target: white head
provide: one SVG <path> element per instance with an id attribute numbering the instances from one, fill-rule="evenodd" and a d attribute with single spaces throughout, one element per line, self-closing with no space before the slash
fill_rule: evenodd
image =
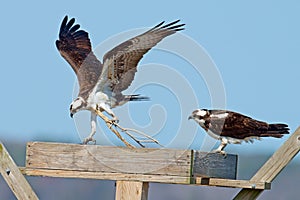
<path id="1" fill-rule="evenodd" d="M 86 105 L 86 104 L 85 100 L 81 97 L 78 97 L 71 103 L 70 108 L 70 115 L 72 118 L 74 114 L 81 110 L 85 109 Z"/>
<path id="2" fill-rule="evenodd" d="M 209 111 L 206 109 L 198 109 L 194 111 L 193 111 L 191 115 L 190 115 L 188 119 L 191 120 L 189 119 L 193 119 L 200 124 L 204 124 L 205 122 L 205 118 L 209 115 Z"/>

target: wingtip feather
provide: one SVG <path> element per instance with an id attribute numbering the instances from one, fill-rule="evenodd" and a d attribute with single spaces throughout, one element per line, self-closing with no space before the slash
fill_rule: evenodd
<path id="1" fill-rule="evenodd" d="M 172 25 L 176 24 L 181 20 L 176 20 L 174 21 L 169 23 L 159 28 L 162 28 L 160 29 L 167 28 L 171 28 L 172 26 Z M 180 26 L 180 25 L 176 25 L 173 27 L 179 26 Z M 181 26 L 182 26 L 183 25 L 181 25 Z"/>

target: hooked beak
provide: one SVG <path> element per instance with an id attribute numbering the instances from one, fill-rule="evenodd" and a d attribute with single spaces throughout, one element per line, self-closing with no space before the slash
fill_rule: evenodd
<path id="1" fill-rule="evenodd" d="M 190 116 L 189 115 L 188 120 L 193 119 L 193 116 Z"/>
<path id="2" fill-rule="evenodd" d="M 71 114 L 70 112 L 70 116 L 72 119 L 74 114 L 72 112 Z"/>

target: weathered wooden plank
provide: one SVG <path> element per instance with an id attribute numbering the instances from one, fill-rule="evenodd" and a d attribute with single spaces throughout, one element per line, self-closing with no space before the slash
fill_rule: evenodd
<path id="1" fill-rule="evenodd" d="M 145 174 L 169 176 L 192 177 L 195 175 L 200 175 L 204 177 L 229 178 L 236 179 L 237 155 L 228 155 L 225 157 L 219 154 L 206 153 L 197 151 L 189 150 L 163 149 L 130 149 L 122 147 L 71 144 L 36 142 L 31 142 L 27 144 L 26 168 L 71 170 L 76 171 L 91 171 L 96 172 Z"/>
<path id="2" fill-rule="evenodd" d="M 194 159 L 193 174 L 194 176 L 209 177 L 213 178 L 214 177 L 225 179 L 236 179 L 237 169 L 237 163 L 238 159 L 237 155 L 228 154 L 224 156 L 218 153 L 210 153 L 204 152 L 194 151 Z"/>
<path id="3" fill-rule="evenodd" d="M 148 192 L 149 184 L 146 182 L 125 181 L 124 181 L 117 181 L 116 186 L 116 194 L 115 199 L 118 200 L 147 200 L 148 198 Z"/>
<path id="4" fill-rule="evenodd" d="M 27 200 L 35 200 L 39 198 L 37 196 L 25 178 L 20 171 L 2 143 L 0 141 L 0 172 L 6 182 L 14 194 L 18 199 Z"/>
<path id="5" fill-rule="evenodd" d="M 298 127 L 298 128 L 288 139 L 269 159 L 257 172 L 249 181 L 253 181 L 272 182 L 273 180 L 286 166 L 300 150 L 300 127 Z M 264 191 L 262 190 L 261 190 L 242 189 L 235 197 L 234 199 L 237 200 L 242 200 L 240 199 L 246 200 L 255 199 Z"/>
<path id="6" fill-rule="evenodd" d="M 117 180 L 130 181 L 153 182 L 164 183 L 177 184 L 190 184 L 191 182 L 191 178 L 189 177 L 158 175 L 134 174 L 119 173 L 99 172 L 80 171 L 68 170 L 43 169 L 27 168 L 20 167 L 21 172 L 25 175 L 32 176 L 45 176 L 50 177 L 73 178 L 95 179 L 104 180 Z"/>
<path id="7" fill-rule="evenodd" d="M 227 179 L 211 178 L 197 177 L 196 180 L 196 184 L 199 185 L 216 186 L 223 187 L 240 188 L 259 189 L 269 189 L 271 188 L 271 184 L 270 183 L 262 182 L 258 182 L 246 180 L 237 180 Z"/>
<path id="8" fill-rule="evenodd" d="M 32 168 L 49 169 L 75 170 L 82 171 L 129 173 L 156 174 L 179 176 L 184 176 L 186 177 L 191 176 L 191 172 L 190 168 L 191 164 L 191 151 L 187 150 L 163 149 L 158 149 L 142 148 L 132 149 L 121 147 L 90 145 L 67 144 L 59 143 L 32 142 L 27 144 L 27 152 L 26 167 Z"/>
<path id="9" fill-rule="evenodd" d="M 210 186 L 230 187 L 235 188 L 245 188 L 266 189 L 270 189 L 271 185 L 270 183 L 263 182 L 259 182 L 244 180 L 234 180 L 226 179 L 212 178 L 196 177 L 194 182 L 190 177 L 169 176 L 155 175 L 132 174 L 116 173 L 92 172 L 82 171 L 60 170 L 35 169 L 21 167 L 20 168 L 21 172 L 25 175 L 30 176 L 45 176 L 50 177 L 73 178 L 95 179 L 104 180 L 127 181 L 150 182 L 154 182 L 172 184 L 185 184 L 189 185 Z"/>

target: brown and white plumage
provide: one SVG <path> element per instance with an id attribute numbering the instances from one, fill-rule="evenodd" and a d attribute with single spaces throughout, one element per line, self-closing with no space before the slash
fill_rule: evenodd
<path id="1" fill-rule="evenodd" d="M 56 41 L 56 45 L 63 58 L 69 63 L 76 74 L 79 84 L 79 92 L 78 96 L 72 103 L 70 107 L 70 112 L 71 116 L 80 110 L 91 110 L 91 123 L 92 131 L 90 136 L 85 139 L 84 143 L 91 141 L 96 141 L 91 137 L 95 134 L 96 128 L 96 115 L 94 111 L 97 107 L 101 111 L 105 111 L 113 117 L 113 120 L 118 120 L 110 108 L 122 105 L 129 101 L 145 100 L 149 98 L 136 95 L 123 95 L 122 91 L 126 90 L 131 84 L 137 71 L 137 66 L 142 57 L 146 53 L 159 42 L 164 38 L 177 32 L 183 29 L 184 24 L 178 24 L 179 20 L 173 22 L 166 25 L 162 22 L 148 31 L 142 34 L 132 38 L 122 43 L 111 50 L 104 55 L 102 64 L 93 53 L 88 33 L 84 30 L 80 30 L 80 25 L 76 24 L 74 18 L 68 21 L 68 17 L 66 15 L 60 27 L 59 36 L 59 40 Z"/>
<path id="2" fill-rule="evenodd" d="M 76 74 L 80 88 L 78 96 L 82 97 L 86 99 L 94 87 L 97 82 L 102 70 L 102 64 L 96 57 L 92 51 L 91 43 L 87 32 L 83 30 L 77 30 L 81 27 L 78 24 L 74 25 L 75 19 L 73 18 L 69 21 L 66 15 L 62 22 L 59 33 L 59 40 L 56 41 L 57 48 L 64 59 L 69 63 Z"/>
<path id="3" fill-rule="evenodd" d="M 216 110 L 198 109 L 193 111 L 189 118 L 189 119 L 193 119 L 212 137 L 216 139 L 221 140 L 221 145 L 214 151 L 219 152 L 224 152 L 223 150 L 229 142 L 230 143 L 239 144 L 244 141 L 253 143 L 253 139 L 259 139 L 262 137 L 270 137 L 281 138 L 284 134 L 288 134 L 289 130 L 288 125 L 284 124 L 271 124 L 253 119 L 249 117 L 236 112 L 229 111 L 225 110 Z"/>
<path id="4" fill-rule="evenodd" d="M 178 31 L 183 30 L 182 26 L 185 24 L 176 24 L 180 21 L 178 20 L 163 26 L 164 22 L 162 22 L 154 27 L 148 31 L 140 35 L 130 39 L 122 43 L 105 54 L 103 58 L 105 66 L 108 65 L 108 76 L 102 74 L 100 78 L 104 80 L 96 85 L 102 85 L 106 78 L 109 80 L 111 89 L 114 93 L 118 94 L 122 91 L 127 89 L 133 81 L 135 74 L 137 70 L 137 65 L 145 53 L 146 53 L 154 46 L 164 38 Z"/>

